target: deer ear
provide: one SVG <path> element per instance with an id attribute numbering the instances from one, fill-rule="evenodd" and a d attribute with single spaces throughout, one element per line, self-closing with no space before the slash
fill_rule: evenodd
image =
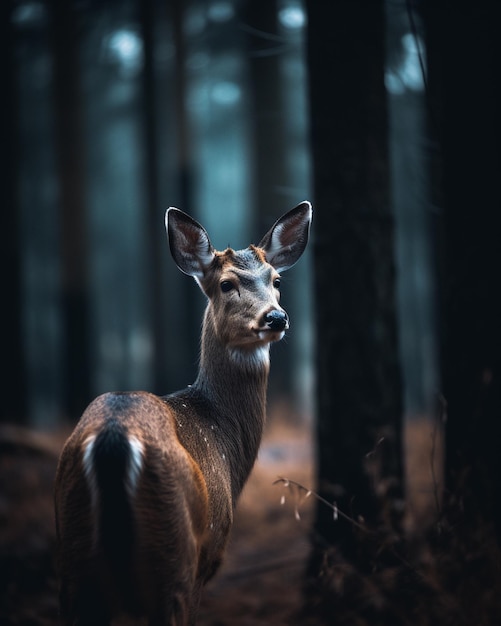
<path id="1" fill-rule="evenodd" d="M 259 245 L 265 251 L 267 260 L 278 272 L 285 271 L 295 264 L 302 254 L 308 241 L 310 227 L 312 216 L 312 206 L 308 201 L 304 201 L 277 220 L 273 226 L 262 239 Z"/>
<path id="2" fill-rule="evenodd" d="M 196 221 L 179 209 L 171 207 L 166 211 L 165 222 L 170 250 L 175 263 L 182 272 L 193 277 L 198 280 L 202 279 L 206 270 L 214 258 L 214 250 L 205 229 Z"/>

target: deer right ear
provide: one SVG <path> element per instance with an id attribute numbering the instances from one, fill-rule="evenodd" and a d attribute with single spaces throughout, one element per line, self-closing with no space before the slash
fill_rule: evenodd
<path id="1" fill-rule="evenodd" d="M 171 206 L 165 213 L 165 223 L 171 254 L 178 268 L 184 273 L 193 277 L 198 280 L 202 279 L 206 270 L 214 258 L 214 250 L 205 229 L 196 221 L 184 212 Z"/>
<path id="2" fill-rule="evenodd" d="M 277 220 L 270 230 L 265 235 L 258 246 L 265 251 L 267 260 L 279 273 L 288 269 L 293 266 L 303 253 L 308 240 L 312 216 L 312 208 L 310 202 L 304 201 Z"/>

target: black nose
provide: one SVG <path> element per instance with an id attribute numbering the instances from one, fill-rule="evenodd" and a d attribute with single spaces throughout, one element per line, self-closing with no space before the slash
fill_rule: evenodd
<path id="1" fill-rule="evenodd" d="M 270 330 L 279 331 L 283 330 L 287 327 L 288 321 L 288 317 L 285 311 L 273 310 L 266 314 L 265 319 L 266 324 Z"/>

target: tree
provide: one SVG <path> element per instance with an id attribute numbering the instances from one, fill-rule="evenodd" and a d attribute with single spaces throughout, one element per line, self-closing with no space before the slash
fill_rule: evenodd
<path id="1" fill-rule="evenodd" d="M 463 521 L 477 515 L 495 522 L 498 540 L 501 541 L 501 507 L 497 493 L 501 471 L 498 443 L 498 424 L 501 411 L 501 302 L 499 296 L 499 269 L 501 265 L 500 227 L 501 189 L 498 178 L 501 165 L 500 138 L 501 82 L 499 73 L 500 45 L 497 29 L 497 2 L 487 1 L 471 5 L 461 4 L 451 12 L 444 2 L 425 2 L 425 22 L 428 34 L 428 51 L 430 74 L 430 103 L 435 132 L 440 151 L 436 158 L 435 171 L 440 193 L 437 204 L 442 207 L 442 270 L 441 281 L 443 394 L 447 405 L 448 416 L 446 434 L 448 491 L 465 500 Z"/>
<path id="2" fill-rule="evenodd" d="M 54 69 L 53 94 L 55 117 L 55 144 L 57 156 L 60 207 L 62 272 L 62 312 L 64 323 L 64 407 L 67 417 L 74 419 L 82 411 L 89 399 L 90 380 L 88 361 L 88 285 L 86 261 L 86 234 L 83 177 L 83 164 L 81 114 L 75 16 L 71 3 L 51 0 L 51 35 Z"/>
<path id="3" fill-rule="evenodd" d="M 19 227 L 18 200 L 16 184 L 16 171 L 19 157 L 16 136 L 18 120 L 18 107 L 15 74 L 16 76 L 14 38 L 11 26 L 13 2 L 3 2 L 0 21 L 1 27 L 0 41 L 1 74 L 6 96 L 2 97 L 0 142 L 1 148 L 1 170 L 3 192 L 2 231 L 7 234 L 2 250 L 2 282 L 8 303 L 4 308 L 4 323 L 7 330 L 4 335 L 3 358 L 3 371 L 8 372 L 8 385 L 9 393 L 4 394 L 0 416 L 0 421 L 24 418 L 27 404 L 26 395 L 23 391 L 25 384 L 25 361 L 23 352 L 22 329 L 22 319 L 19 313 L 21 302 L 21 258 L 19 242 Z"/>
<path id="4" fill-rule="evenodd" d="M 317 350 L 318 481 L 321 495 L 357 520 L 360 515 L 370 527 L 380 523 L 382 511 L 375 487 L 394 494 L 399 490 L 401 472 L 400 439 L 401 400 L 395 317 L 393 246 L 393 223 L 389 200 L 386 104 L 384 86 L 384 15 L 382 2 L 321 2 L 312 0 L 307 4 L 310 35 L 308 49 L 315 210 L 314 229 L 314 253 Z M 318 559 L 322 558 L 324 543 L 337 545 L 345 557 L 355 563 L 358 546 L 353 526 L 343 520 L 333 524 L 332 511 L 320 504 L 317 514 Z M 366 470 L 368 458 L 376 460 L 379 481 L 375 486 Z"/>

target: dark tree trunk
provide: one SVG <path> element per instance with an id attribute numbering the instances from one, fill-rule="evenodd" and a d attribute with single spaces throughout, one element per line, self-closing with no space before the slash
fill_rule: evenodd
<path id="1" fill-rule="evenodd" d="M 320 494 L 356 520 L 361 516 L 371 528 L 381 523 L 381 506 L 375 488 L 395 495 L 399 490 L 401 475 L 400 444 L 401 394 L 396 338 L 393 248 L 393 217 L 390 211 L 387 142 L 387 116 L 384 83 L 384 15 L 382 2 L 322 2 L 313 0 L 308 3 L 309 37 L 308 50 L 315 209 L 314 230 L 314 252 L 317 354 L 318 475 Z M 320 539 L 318 559 L 322 558 L 322 545 L 337 545 L 345 557 L 355 562 L 358 546 L 354 527 L 343 519 L 334 522 L 332 511 L 319 504 L 315 532 Z M 369 463 L 376 474 L 366 471 Z"/>
<path id="2" fill-rule="evenodd" d="M 9 420 L 13 421 L 25 420 L 27 408 L 24 351 L 22 338 L 21 293 L 21 256 L 19 230 L 18 171 L 18 109 L 14 41 L 14 30 L 12 26 L 12 14 L 13 2 L 6 0 L 2 5 L 0 16 L 0 79 L 3 85 L 3 94 L 0 107 L 1 126 L 0 145 L 0 170 L 2 194 L 2 226 L 3 240 L 1 257 L 3 302 L 2 316 L 4 329 L 2 355 L 2 371 L 8 374 L 8 393 L 3 394 L 0 412 L 0 421 Z"/>
<path id="3" fill-rule="evenodd" d="M 254 154 L 259 156 L 255 160 L 255 170 L 256 186 L 254 190 L 258 224 L 256 230 L 259 234 L 268 228 L 270 220 L 276 216 L 281 197 L 280 187 L 286 183 L 286 176 L 284 158 L 284 123 L 281 104 L 282 98 L 280 67 L 280 36 L 278 30 L 278 12 L 276 0 L 252 1 L 245 3 L 244 17 L 245 26 L 248 30 L 247 39 L 252 90 L 252 106 Z"/>
<path id="4" fill-rule="evenodd" d="M 465 510 L 496 522 L 498 541 L 501 537 L 501 506 L 498 496 L 501 467 L 498 432 L 501 408 L 501 300 L 499 293 L 501 258 L 501 187 L 499 175 L 501 168 L 501 77 L 500 72 L 501 48 L 498 30 L 498 5 L 495 1 L 460 5 L 452 11 L 444 3 L 428 1 L 425 16 L 428 35 L 428 50 L 432 112 L 441 151 L 443 214 L 442 335 L 442 365 L 443 391 L 448 411 L 446 438 L 448 489 L 463 498 L 472 498 Z"/>
<path id="5" fill-rule="evenodd" d="M 64 371 L 60 374 L 66 378 L 63 388 L 65 392 L 64 407 L 68 418 L 73 419 L 80 415 L 89 400 L 90 392 L 88 314 L 87 251 L 85 209 L 83 178 L 83 151 L 79 79 L 79 67 L 77 55 L 77 33 L 72 4 L 63 0 L 50 0 L 54 69 L 54 110 L 56 134 L 55 140 L 59 183 L 61 219 L 62 289 L 62 306 L 64 325 Z"/>
<path id="6" fill-rule="evenodd" d="M 159 394 L 163 392 L 168 378 L 168 369 L 165 357 L 168 351 L 165 320 L 167 314 L 163 294 L 165 290 L 164 280 L 165 272 L 163 267 L 165 240 L 161 210 L 162 203 L 159 194 L 159 165 L 156 130 L 157 126 L 157 94 L 155 76 L 154 41 L 155 14 L 156 4 L 153 0 L 143 0 L 139 5 L 141 24 L 141 32 L 143 37 L 144 65 L 142 74 L 143 86 L 142 95 L 144 140 L 147 163 L 145 168 L 148 236 L 149 241 L 150 283 L 148 291 L 151 296 L 150 311 L 153 335 L 153 391 Z"/>

